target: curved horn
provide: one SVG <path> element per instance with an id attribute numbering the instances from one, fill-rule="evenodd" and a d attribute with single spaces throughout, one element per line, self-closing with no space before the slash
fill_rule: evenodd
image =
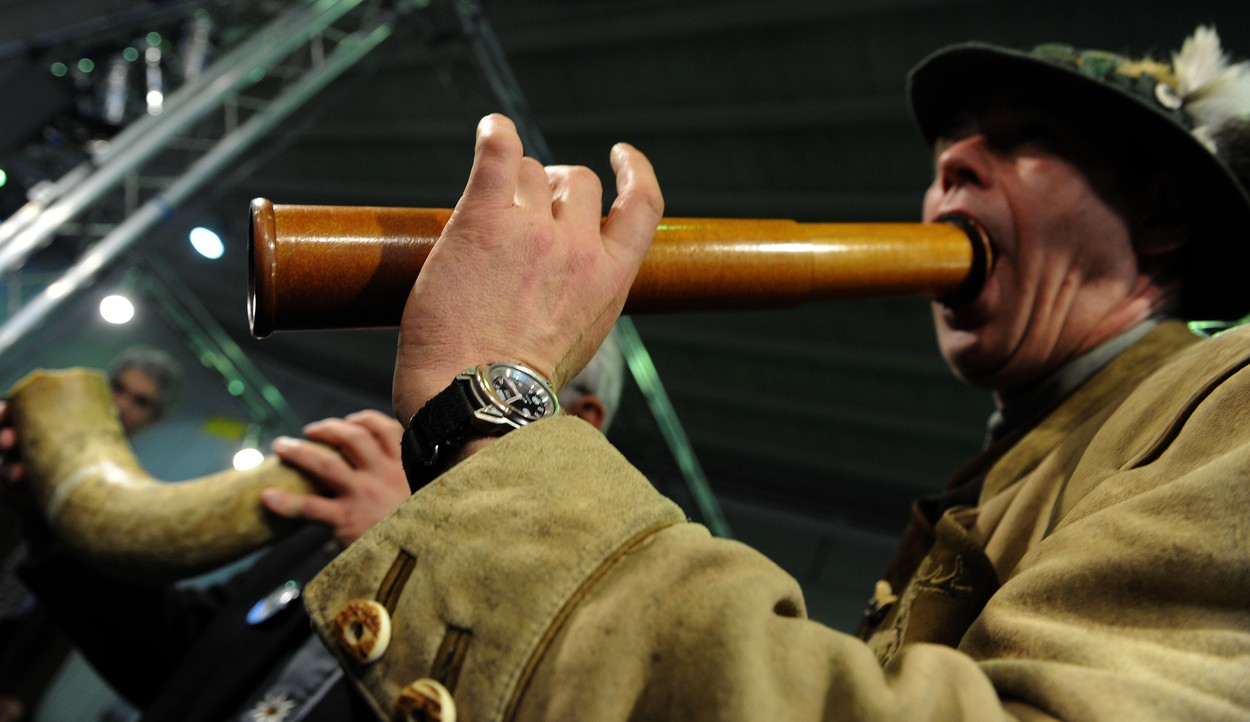
<path id="1" fill-rule="evenodd" d="M 316 491 L 309 480 L 271 455 L 259 466 L 246 471 L 227 471 L 184 482 L 161 482 L 148 475 L 137 462 L 117 419 L 114 403 L 102 373 L 86 369 L 34 371 L 12 387 L 7 399 L 34 498 L 52 529 L 74 552 L 100 568 L 136 579 L 157 580 L 185 578 L 239 559 L 274 538 L 295 528 L 299 523 L 269 514 L 260 503 L 260 492 L 271 485 L 309 494 Z"/>

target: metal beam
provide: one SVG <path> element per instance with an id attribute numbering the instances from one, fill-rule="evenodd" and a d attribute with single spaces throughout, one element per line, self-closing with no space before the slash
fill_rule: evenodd
<path id="1" fill-rule="evenodd" d="M 56 280 L 9 318 L 0 329 L 0 355 L 12 347 L 21 337 L 34 328 L 68 297 L 92 282 L 98 273 L 201 187 L 238 159 L 247 149 L 390 35 L 398 12 L 373 13 L 359 30 L 338 40 L 334 50 L 320 62 L 312 66 L 235 130 L 225 135 L 162 192 L 153 196 L 86 252 Z M 28 230 L 32 237 L 52 232 L 93 202 L 99 200 L 106 188 L 104 181 L 97 181 L 91 194 L 77 195 L 59 211 L 61 204 L 53 205 L 54 216 L 37 222 Z M 304 25 L 303 44 L 314 41 L 313 28 L 326 26 L 320 22 Z M 341 9 L 325 7 L 336 3 L 325 0 L 317 4 L 327 15 L 342 16 Z M 294 49 L 290 36 L 271 35 L 270 42 Z M 128 155 L 114 157 L 112 162 L 130 166 L 133 159 Z M 135 155 L 149 154 L 145 143 L 136 142 L 131 147 L 144 148 Z M 231 58 L 234 67 L 247 67 L 247 63 Z M 122 174 L 110 169 L 106 176 L 120 178 Z M 172 135 L 162 134 L 163 142 L 167 145 Z M 273 57 L 266 46 L 264 56 Z M 345 3 L 354 8 L 359 1 Z"/>

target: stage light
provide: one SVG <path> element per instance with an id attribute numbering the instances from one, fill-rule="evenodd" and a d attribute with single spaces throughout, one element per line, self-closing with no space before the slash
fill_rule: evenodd
<path id="1" fill-rule="evenodd" d="M 0 187 L 4 187 L 7 183 L 7 173 L 4 169 L 0 168 Z"/>
<path id="2" fill-rule="evenodd" d="M 242 471 L 256 467 L 263 462 L 264 456 L 258 449 L 249 447 L 239 450 L 234 456 L 232 461 L 233 467 L 237 470 Z"/>
<path id="3" fill-rule="evenodd" d="M 65 63 L 57 61 L 51 64 L 50 71 L 55 77 L 65 77 L 68 73 L 68 67 Z"/>
<path id="4" fill-rule="evenodd" d="M 105 85 L 104 108 L 104 115 L 106 122 L 115 125 L 120 125 L 125 119 L 125 115 L 129 85 L 129 65 L 123 58 L 118 57 L 111 62 Z"/>
<path id="5" fill-rule="evenodd" d="M 145 71 L 147 91 L 145 95 L 148 115 L 159 115 L 163 110 L 163 105 L 165 94 L 165 85 L 162 68 L 162 54 L 159 44 L 159 36 L 151 32 L 148 39 L 149 45 L 144 52 L 146 67 Z M 156 35 L 156 42 L 153 42 L 153 35 Z"/>
<path id="6" fill-rule="evenodd" d="M 261 427 L 255 423 L 250 423 L 244 431 L 240 449 L 232 458 L 233 467 L 237 470 L 242 471 L 256 467 L 264 461 L 264 455 L 259 450 Z"/>
<path id="7" fill-rule="evenodd" d="M 135 309 L 131 301 L 125 296 L 115 294 L 107 296 L 101 301 L 99 309 L 104 320 L 113 324 L 123 324 L 128 322 L 135 316 Z"/>
<path id="8" fill-rule="evenodd" d="M 203 256 L 210 259 L 220 259 L 224 252 L 224 244 L 218 235 L 210 229 L 202 227 L 194 227 L 189 234 L 189 240 L 194 249 Z"/>

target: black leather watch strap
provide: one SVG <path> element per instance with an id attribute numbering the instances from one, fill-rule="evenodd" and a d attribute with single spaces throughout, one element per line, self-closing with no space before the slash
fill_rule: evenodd
<path id="1" fill-rule="evenodd" d="M 426 403 L 411 419 L 401 441 L 401 460 L 410 488 L 414 492 L 440 474 L 457 448 L 475 434 L 469 420 L 476 408 L 468 382 L 458 379 Z"/>

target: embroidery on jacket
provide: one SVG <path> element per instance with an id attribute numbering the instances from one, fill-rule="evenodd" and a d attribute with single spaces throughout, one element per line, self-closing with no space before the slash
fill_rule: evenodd
<path id="1" fill-rule="evenodd" d="M 284 692 L 270 691 L 256 705 L 245 713 L 244 718 L 247 722 L 285 722 L 295 708 L 295 702 L 288 697 Z"/>
<path id="2" fill-rule="evenodd" d="M 935 563 L 931 557 L 925 557 L 914 578 L 913 583 L 920 591 L 936 592 L 951 596 L 957 596 L 971 592 L 971 585 L 958 583 L 965 577 L 964 561 L 962 555 L 954 555 L 953 569 L 948 573 L 943 574 L 943 566 L 939 563 Z"/>
<path id="3" fill-rule="evenodd" d="M 952 568 L 946 572 L 943 564 L 927 556 L 921 563 L 912 579 L 907 585 L 901 598 L 897 600 L 896 611 L 889 627 L 877 631 L 869 640 L 870 646 L 874 649 L 879 663 L 884 667 L 906 642 L 911 612 L 917 596 L 921 592 L 934 593 L 949 597 L 956 597 L 971 593 L 974 588 L 965 582 L 965 565 L 962 555 L 954 555 Z"/>

